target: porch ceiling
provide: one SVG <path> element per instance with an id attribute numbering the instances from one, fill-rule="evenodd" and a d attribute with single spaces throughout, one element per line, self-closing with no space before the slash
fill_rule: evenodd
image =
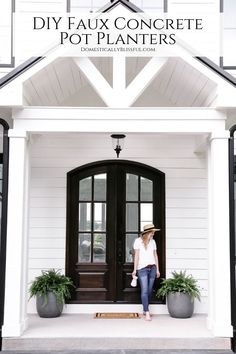
<path id="1" fill-rule="evenodd" d="M 167 63 L 161 69 L 149 85 L 133 104 L 133 106 L 141 107 L 208 107 L 213 105 L 217 95 L 216 90 L 218 85 L 180 58 L 174 57 L 168 59 Z M 69 106 L 74 107 L 87 106 L 100 107 L 107 106 L 95 91 L 85 76 L 75 63 L 73 58 L 64 57 L 66 58 L 59 58 L 24 82 L 23 91 L 24 100 L 26 106 Z M 128 86 L 136 76 L 140 72 L 151 58 L 134 57 L 136 58 L 126 58 L 126 86 Z M 113 65 L 112 58 L 106 57 L 94 57 L 90 59 L 104 77 L 111 87 L 113 84 Z"/>

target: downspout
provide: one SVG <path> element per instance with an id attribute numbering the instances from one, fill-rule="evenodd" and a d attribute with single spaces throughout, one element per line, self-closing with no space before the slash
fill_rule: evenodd
<path id="1" fill-rule="evenodd" d="M 229 151 L 229 210 L 230 216 L 229 214 L 230 230 L 230 269 L 231 291 L 231 322 L 233 329 L 233 336 L 231 339 L 231 348 L 233 352 L 236 352 L 236 299 L 235 268 L 235 211 L 234 188 L 234 134 L 236 130 L 236 124 L 230 128 Z"/>
<path id="2" fill-rule="evenodd" d="M 7 209 L 8 187 L 8 176 L 9 154 L 9 140 L 8 135 L 9 125 L 5 120 L 0 118 L 0 123 L 3 128 L 3 164 L 2 199 L 1 223 L 0 247 L 0 352 L 2 349 L 2 328 L 4 320 L 4 309 L 5 287 L 5 279 L 6 257 L 6 252 L 7 230 Z"/>

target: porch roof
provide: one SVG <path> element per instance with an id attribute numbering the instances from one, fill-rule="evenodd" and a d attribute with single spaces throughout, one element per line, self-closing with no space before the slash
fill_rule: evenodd
<path id="1" fill-rule="evenodd" d="M 32 57 L 30 58 L 26 61 L 15 68 L 7 74 L 0 79 L 0 89 L 14 80 L 42 60 L 46 59 L 46 57 L 40 56 L 38 57 Z M 212 71 L 217 74 L 229 83 L 236 87 L 236 78 L 227 72 L 219 66 L 209 59 L 205 57 L 194 57 L 194 59 L 198 61 L 202 64 L 204 65 Z"/>

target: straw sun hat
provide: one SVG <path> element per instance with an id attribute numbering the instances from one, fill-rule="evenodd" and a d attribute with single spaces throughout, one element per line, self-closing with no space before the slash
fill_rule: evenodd
<path id="1" fill-rule="evenodd" d="M 153 231 L 160 231 L 160 229 L 154 228 L 156 227 L 152 224 L 146 224 L 145 226 L 144 224 L 143 231 L 141 233 L 142 235 L 148 232 Z"/>

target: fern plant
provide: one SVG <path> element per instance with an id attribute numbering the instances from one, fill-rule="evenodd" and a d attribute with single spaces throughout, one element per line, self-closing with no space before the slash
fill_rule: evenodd
<path id="1" fill-rule="evenodd" d="M 57 302 L 63 305 L 66 299 L 71 297 L 70 292 L 70 288 L 74 286 L 73 281 L 68 277 L 60 273 L 60 270 L 51 269 L 46 271 L 42 271 L 42 273 L 40 276 L 36 277 L 29 288 L 30 298 L 37 295 L 42 296 L 46 299 L 49 292 L 51 292 L 55 294 Z"/>
<path id="2" fill-rule="evenodd" d="M 162 280 L 160 290 L 159 288 L 155 296 L 162 298 L 169 294 L 170 293 L 174 293 L 179 292 L 187 294 L 191 296 L 191 298 L 197 298 L 200 302 L 200 292 L 198 284 L 197 286 L 197 281 L 194 279 L 192 275 L 186 275 L 186 271 L 182 271 L 178 272 L 174 271 L 172 273 L 173 277 L 172 278 L 164 279 Z"/>

